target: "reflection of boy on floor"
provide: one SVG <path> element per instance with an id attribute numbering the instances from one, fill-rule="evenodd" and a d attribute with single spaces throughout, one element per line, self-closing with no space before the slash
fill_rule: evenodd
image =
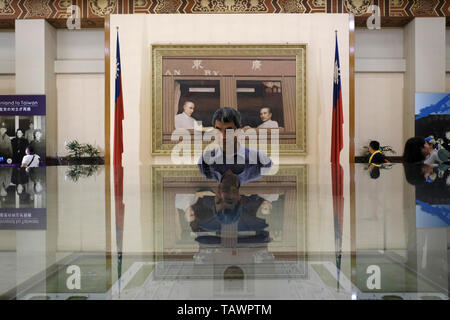
<path id="1" fill-rule="evenodd" d="M 268 227 L 264 219 L 256 217 L 258 211 L 264 200 L 256 195 L 246 196 L 240 194 L 240 183 L 238 177 L 228 170 L 224 175 L 214 196 L 206 196 L 198 199 L 197 203 L 192 206 L 194 213 L 194 219 L 190 224 L 193 232 L 220 232 L 220 234 L 212 235 L 199 235 L 195 240 L 204 244 L 213 244 L 226 243 L 231 239 L 237 240 L 239 231 L 253 231 L 256 235 L 247 235 L 239 238 L 239 242 L 243 241 L 247 243 L 259 243 L 268 241 L 268 232 L 263 230 Z"/>

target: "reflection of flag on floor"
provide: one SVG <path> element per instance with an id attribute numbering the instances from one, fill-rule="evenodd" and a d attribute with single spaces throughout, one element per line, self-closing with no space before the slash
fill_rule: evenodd
<path id="1" fill-rule="evenodd" d="M 337 275 L 337 288 L 339 291 L 340 281 L 340 277 L 342 254 L 342 242 L 343 220 L 344 207 L 343 186 L 343 176 L 344 174 L 342 166 L 340 164 L 340 153 L 343 148 L 343 121 L 342 98 L 340 70 L 337 33 L 336 34 L 335 54 L 334 67 L 333 105 L 332 122 L 331 149 L 331 164 L 333 208 L 335 244 Z"/>
<path id="2" fill-rule="evenodd" d="M 118 257 L 118 271 L 119 291 L 120 294 L 120 282 L 122 271 L 122 254 L 123 242 L 124 220 L 124 214 L 125 206 L 123 202 L 123 166 L 114 166 L 114 186 L 115 210 L 116 232 L 116 241 Z"/>
<path id="3" fill-rule="evenodd" d="M 120 282 L 122 271 L 122 259 L 124 216 L 125 207 L 123 201 L 123 169 L 122 164 L 123 142 L 123 137 L 122 122 L 124 118 L 121 72 L 120 52 L 119 45 L 119 35 L 117 32 L 116 66 L 115 95 L 115 111 L 114 134 L 114 155 L 113 159 L 114 171 L 115 218 L 116 224 L 116 241 L 118 257 L 118 279 L 119 295 L 120 293 Z"/>
<path id="4" fill-rule="evenodd" d="M 338 163 L 336 164 L 331 164 L 332 184 L 333 208 L 334 225 L 335 241 L 336 263 L 337 271 L 337 278 L 338 282 L 337 287 L 339 290 L 340 274 L 341 263 L 342 255 L 342 243 L 343 221 L 344 208 L 343 185 L 343 180 L 344 172 L 342 166 Z"/>

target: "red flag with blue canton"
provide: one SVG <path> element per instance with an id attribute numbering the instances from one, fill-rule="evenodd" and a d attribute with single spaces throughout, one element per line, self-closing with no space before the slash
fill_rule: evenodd
<path id="1" fill-rule="evenodd" d="M 343 122 L 342 97 L 341 86 L 340 68 L 338 47 L 338 43 L 337 34 L 336 35 L 336 44 L 335 53 L 334 70 L 333 103 L 332 125 L 331 148 L 331 163 L 340 163 L 340 152 L 343 148 L 343 128 L 342 130 Z"/>
<path id="2" fill-rule="evenodd" d="M 122 88 L 121 73 L 120 53 L 119 44 L 119 35 L 117 32 L 116 66 L 115 91 L 115 110 L 114 133 L 114 145 L 113 164 L 122 166 L 123 141 L 123 137 L 122 120 L 124 119 L 123 100 Z"/>
<path id="3" fill-rule="evenodd" d="M 343 119 L 342 102 L 341 81 L 337 34 L 336 32 L 336 43 L 334 67 L 333 105 L 332 124 L 331 153 L 331 164 L 332 186 L 333 209 L 336 257 L 337 277 L 338 282 L 337 285 L 338 291 L 340 286 L 340 275 L 342 252 L 343 214 L 344 216 L 344 199 L 343 194 L 344 182 L 344 172 L 342 167 L 340 164 L 340 153 L 343 147 Z"/>
<path id="4" fill-rule="evenodd" d="M 115 109 L 114 132 L 114 153 L 113 157 L 114 175 L 115 214 L 116 230 L 116 240 L 118 259 L 117 268 L 118 266 L 119 296 L 120 294 L 120 289 L 122 270 L 122 252 L 123 242 L 125 206 L 123 200 L 123 182 L 124 174 L 122 164 L 123 142 L 123 133 L 122 122 L 124 118 L 123 101 L 121 74 L 121 68 L 119 42 L 119 35 L 117 32 L 116 66 L 115 91 Z"/>

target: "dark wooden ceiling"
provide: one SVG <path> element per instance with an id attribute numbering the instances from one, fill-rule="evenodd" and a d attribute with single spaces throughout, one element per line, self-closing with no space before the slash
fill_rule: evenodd
<path id="1" fill-rule="evenodd" d="M 376 5 L 380 8 L 381 27 L 402 27 L 415 17 L 446 17 L 447 25 L 450 26 L 450 1 L 442 0 L 90 0 L 89 0 L 0 0 L 0 29 L 14 29 L 15 19 L 45 19 L 57 28 L 66 28 L 66 21 L 70 15 L 67 11 L 70 5 L 76 5 L 80 9 L 81 28 L 104 28 L 104 17 L 111 14 L 128 14 L 195 13 L 290 13 L 306 14 L 311 13 L 348 13 L 355 14 L 356 27 L 366 27 L 366 21 L 370 14 L 366 13 L 370 5 Z"/>

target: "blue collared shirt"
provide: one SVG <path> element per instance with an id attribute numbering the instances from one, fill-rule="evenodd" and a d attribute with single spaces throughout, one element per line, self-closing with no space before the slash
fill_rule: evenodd
<path id="1" fill-rule="evenodd" d="M 222 177 L 226 171 L 231 170 L 238 178 L 242 186 L 242 184 L 256 180 L 262 177 L 272 166 L 272 161 L 265 153 L 239 145 L 237 152 L 231 157 L 226 157 L 220 147 L 213 150 L 204 152 L 198 165 L 201 172 L 206 178 L 213 179 L 221 183 Z"/>

